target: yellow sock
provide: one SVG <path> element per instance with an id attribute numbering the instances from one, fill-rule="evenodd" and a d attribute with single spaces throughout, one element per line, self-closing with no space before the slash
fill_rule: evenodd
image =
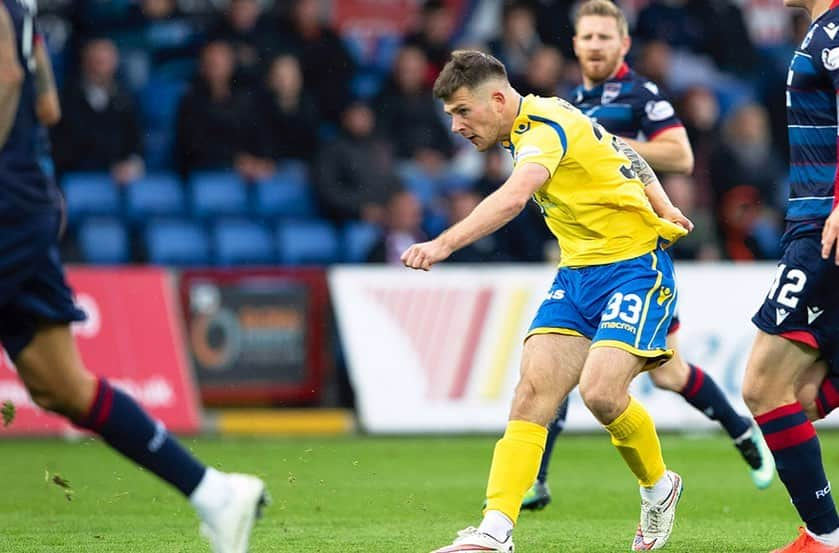
<path id="1" fill-rule="evenodd" d="M 485 510 L 496 510 L 502 512 L 515 524 L 517 520 L 524 495 L 536 480 L 547 437 L 547 429 L 535 423 L 519 420 L 513 420 L 508 423 L 504 436 L 497 442 L 494 453 L 487 488 L 487 506 Z"/>
<path id="2" fill-rule="evenodd" d="M 610 433 L 612 443 L 617 449 L 642 486 L 648 487 L 654 485 L 665 473 L 665 466 L 662 455 L 660 444 L 652 418 L 641 404 L 630 396 L 630 403 L 626 410 L 611 423 L 604 428 Z"/>

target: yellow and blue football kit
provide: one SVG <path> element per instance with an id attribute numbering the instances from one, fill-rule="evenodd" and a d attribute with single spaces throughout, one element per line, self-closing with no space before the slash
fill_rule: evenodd
<path id="1" fill-rule="evenodd" d="M 549 179 L 534 195 L 549 228 L 559 242 L 563 257 L 553 285 L 534 318 L 528 335 L 553 333 L 583 336 L 592 340 L 592 347 L 613 346 L 647 359 L 649 368 L 673 356 L 666 346 L 666 337 L 677 296 L 671 259 L 660 246 L 678 239 L 688 231 L 657 216 L 645 194 L 643 183 L 635 175 L 629 159 L 619 151 L 615 138 L 568 103 L 558 98 L 542 98 L 530 95 L 522 99 L 509 141 L 503 144 L 513 155 L 515 165 L 534 162 L 547 168 Z M 535 480 L 547 433 L 545 427 L 523 420 L 511 420 L 503 437 L 496 446 L 487 489 L 487 511 L 500 511 L 515 524 L 524 494 Z M 665 476 L 665 467 L 653 420 L 640 403 L 631 398 L 628 406 L 617 418 L 605 426 L 615 446 L 642 486 L 652 486 Z"/>
<path id="2" fill-rule="evenodd" d="M 628 159 L 617 147 L 616 138 L 564 100 L 530 95 L 523 99 L 509 139 L 503 145 L 512 153 L 515 164 L 536 163 L 547 168 L 550 177 L 534 196 L 542 211 L 547 225 L 560 244 L 562 259 L 556 279 L 532 324 L 528 335 L 550 333 L 581 335 L 593 340 L 592 347 L 613 346 L 659 362 L 673 355 L 666 348 L 666 336 L 677 298 L 671 259 L 659 246 L 663 243 L 671 243 L 687 233 L 685 229 L 656 215 Z"/>

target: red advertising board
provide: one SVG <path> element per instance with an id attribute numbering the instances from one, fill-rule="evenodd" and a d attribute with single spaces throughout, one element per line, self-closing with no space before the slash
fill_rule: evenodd
<path id="1" fill-rule="evenodd" d="M 404 33 L 409 32 L 416 22 L 423 4 L 422 0 L 333 0 L 332 7 L 333 20 L 339 30 L 343 33 L 350 31 L 359 33 L 364 32 L 373 35 L 385 33 Z M 468 5 L 468 0 L 446 0 L 445 3 L 451 12 L 455 21 L 460 21 Z"/>
<path id="2" fill-rule="evenodd" d="M 161 268 L 68 268 L 68 279 L 75 292 L 77 305 L 88 314 L 87 320 L 72 327 L 85 365 L 94 373 L 105 377 L 131 395 L 156 418 L 160 420 L 171 430 L 178 432 L 196 432 L 199 428 L 200 419 L 195 386 L 183 350 L 184 339 L 177 311 L 173 285 L 168 274 Z M 13 423 L 4 429 L 0 424 L 0 436 L 64 434 L 76 431 L 64 419 L 40 410 L 30 400 L 7 356 L 3 355 L 0 361 L 0 401 L 11 400 L 16 406 L 16 415 Z"/>

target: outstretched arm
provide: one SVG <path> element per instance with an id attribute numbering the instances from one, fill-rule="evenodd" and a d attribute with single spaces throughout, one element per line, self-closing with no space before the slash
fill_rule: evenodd
<path id="1" fill-rule="evenodd" d="M 694 225 L 678 208 L 673 205 L 663 188 L 659 180 L 650 166 L 644 158 L 639 155 L 636 151 L 620 138 L 614 137 L 616 147 L 629 159 L 633 170 L 644 185 L 646 194 L 655 212 L 660 217 L 680 225 L 688 230 L 692 230 Z"/>
<path id="2" fill-rule="evenodd" d="M 442 233 L 434 240 L 413 245 L 401 255 L 401 259 L 406 267 L 416 269 L 429 270 L 433 264 L 444 260 L 454 252 L 492 233 L 506 224 L 521 212 L 533 194 L 546 182 L 550 175 L 545 167 L 536 163 L 523 163 L 516 168 L 504 184 L 480 202 L 468 216 Z"/>
<path id="3" fill-rule="evenodd" d="M 628 139 L 623 140 L 648 162 L 655 170 L 685 174 L 693 173 L 694 158 L 690 143 L 685 128 L 680 126 L 662 131 L 649 141 L 640 141 Z"/>
<path id="4" fill-rule="evenodd" d="M 24 73 L 18 59 L 14 29 L 8 12 L 4 5 L 0 5 L 0 149 L 4 145 L 14 122 L 18 107 L 22 83 L 24 79 Z"/>

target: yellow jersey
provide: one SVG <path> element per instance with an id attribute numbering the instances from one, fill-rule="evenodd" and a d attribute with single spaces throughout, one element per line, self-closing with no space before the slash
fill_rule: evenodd
<path id="1" fill-rule="evenodd" d="M 606 264 L 641 256 L 657 248 L 660 239 L 672 243 L 688 233 L 685 229 L 656 215 L 644 191 L 644 186 L 631 168 L 631 161 L 613 144 L 613 136 L 569 103 L 559 98 L 545 98 L 529 95 L 522 99 L 509 139 L 501 144 L 512 153 L 515 166 L 521 163 L 536 163 L 545 167 L 549 174 L 548 180 L 534 195 L 534 200 L 539 204 L 549 229 L 558 240 L 562 254 L 560 266 L 584 266 Z"/>

